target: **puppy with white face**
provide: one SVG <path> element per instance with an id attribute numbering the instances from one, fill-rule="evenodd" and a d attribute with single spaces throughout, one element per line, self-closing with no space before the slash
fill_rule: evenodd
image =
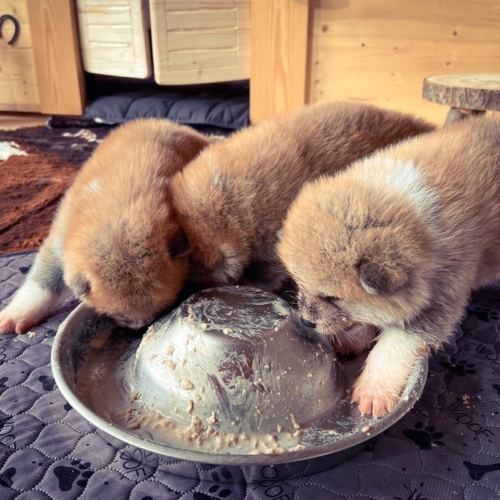
<path id="1" fill-rule="evenodd" d="M 361 412 L 379 417 L 394 409 L 416 361 L 451 338 L 473 290 L 500 276 L 500 120 L 471 119 L 462 123 L 400 143 L 354 164 L 350 168 L 334 177 L 323 178 L 304 187 L 288 213 L 278 251 L 284 265 L 299 285 L 301 313 L 306 323 L 322 333 L 333 336 L 335 344 L 342 352 L 357 352 L 370 346 L 376 329 L 379 333 L 361 374 L 355 383 L 352 399 L 358 403 Z"/>
<path id="2" fill-rule="evenodd" d="M 40 250 L 26 280 L 5 309 L 0 312 L 0 333 L 22 333 L 45 318 L 72 294 L 100 312 L 112 316 L 119 325 L 138 328 L 152 321 L 157 313 L 172 302 L 189 271 L 185 257 L 188 242 L 174 224 L 167 187 L 171 176 L 180 170 L 213 140 L 185 126 L 181 126 L 167 120 L 148 119 L 129 122 L 119 127 L 108 135 L 81 169 L 73 184 L 65 194 L 48 236 Z"/>

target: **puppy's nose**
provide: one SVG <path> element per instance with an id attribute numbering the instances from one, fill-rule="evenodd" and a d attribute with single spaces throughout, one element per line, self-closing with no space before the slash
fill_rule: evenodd
<path id="1" fill-rule="evenodd" d="M 301 317 L 301 320 L 304 325 L 310 328 L 316 328 L 316 324 L 308 320 L 303 317 Z"/>

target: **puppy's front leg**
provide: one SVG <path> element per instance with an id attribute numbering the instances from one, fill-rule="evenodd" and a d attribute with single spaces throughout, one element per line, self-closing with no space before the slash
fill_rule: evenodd
<path id="1" fill-rule="evenodd" d="M 37 324 L 58 307 L 70 294 L 70 290 L 66 287 L 63 277 L 62 260 L 57 249 L 55 238 L 49 236 L 41 248 L 36 258 L 33 266 L 24 282 L 5 309 L 0 312 L 0 333 L 16 333 L 20 334 Z"/>
<path id="2" fill-rule="evenodd" d="M 372 414 L 373 418 L 378 418 L 393 410 L 398 402 L 413 367 L 418 359 L 428 354 L 428 350 L 424 341 L 416 335 L 395 327 L 383 328 L 375 345 L 369 354 L 362 372 L 355 382 L 352 400 L 359 403 L 359 410 L 364 414 Z"/>

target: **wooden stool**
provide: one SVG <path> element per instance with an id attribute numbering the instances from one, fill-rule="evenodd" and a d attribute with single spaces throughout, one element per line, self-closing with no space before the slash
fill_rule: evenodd
<path id="1" fill-rule="evenodd" d="M 445 126 L 464 119 L 470 116 L 483 114 L 487 111 L 500 111 L 500 74 L 459 74 L 455 75 L 445 75 L 426 78 L 423 83 L 423 98 L 429 101 L 449 106 L 451 108 L 446 118 Z"/>

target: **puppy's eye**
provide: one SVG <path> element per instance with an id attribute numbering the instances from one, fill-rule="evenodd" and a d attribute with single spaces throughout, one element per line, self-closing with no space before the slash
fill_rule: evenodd
<path id="1" fill-rule="evenodd" d="M 339 302 L 340 298 L 335 296 L 326 296 L 325 298 L 324 296 L 324 300 L 332 304 L 335 304 L 338 300 Z"/>

